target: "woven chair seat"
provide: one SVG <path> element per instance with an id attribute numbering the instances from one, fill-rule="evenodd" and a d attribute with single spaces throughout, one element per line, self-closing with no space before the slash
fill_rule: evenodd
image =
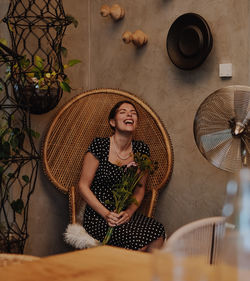
<path id="1" fill-rule="evenodd" d="M 78 184 L 82 167 L 84 155 L 92 140 L 96 137 L 107 137 L 111 135 L 112 131 L 108 122 L 108 115 L 112 107 L 118 102 L 122 100 L 128 100 L 134 103 L 139 113 L 139 124 L 135 134 L 134 139 L 143 141 L 148 144 L 151 154 L 151 158 L 159 163 L 159 168 L 148 180 L 144 199 L 140 208 L 140 212 L 152 217 L 159 190 L 169 181 L 173 167 L 173 153 L 171 141 L 165 128 L 160 120 L 151 108 L 140 99 L 134 95 L 124 91 L 112 89 L 97 89 L 85 92 L 75 97 L 65 105 L 58 112 L 50 125 L 43 144 L 43 165 L 45 173 L 54 185 L 61 191 L 69 195 L 70 209 L 70 220 L 73 224 L 77 223 L 82 224 L 84 205 L 78 190 Z"/>

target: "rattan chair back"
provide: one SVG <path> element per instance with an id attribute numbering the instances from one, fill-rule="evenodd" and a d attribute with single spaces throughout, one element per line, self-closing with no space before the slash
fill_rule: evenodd
<path id="1" fill-rule="evenodd" d="M 173 166 L 173 152 L 170 138 L 165 128 L 160 120 L 150 107 L 137 97 L 125 91 L 110 89 L 98 89 L 85 92 L 75 97 L 64 106 L 61 109 L 53 120 L 44 139 L 43 150 L 43 164 L 45 172 L 53 184 L 61 191 L 72 194 L 72 187 L 77 187 L 82 167 L 84 155 L 93 138 L 110 136 L 112 132 L 108 122 L 108 115 L 112 107 L 118 102 L 122 100 L 129 100 L 135 105 L 139 113 L 139 124 L 134 139 L 142 140 L 149 145 L 151 153 L 151 158 L 159 163 L 159 168 L 149 179 L 147 185 L 147 191 L 142 206 L 141 211 L 150 216 L 152 215 L 158 192 L 167 182 L 170 178 Z M 76 195 L 71 204 L 76 204 L 76 214 L 82 203 Z M 77 190 L 73 189 L 73 194 L 77 194 Z"/>

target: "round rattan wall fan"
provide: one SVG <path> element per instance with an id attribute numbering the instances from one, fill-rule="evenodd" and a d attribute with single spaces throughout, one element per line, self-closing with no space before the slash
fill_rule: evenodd
<path id="1" fill-rule="evenodd" d="M 194 122 L 194 134 L 196 143 L 201 153 L 210 163 L 219 168 L 231 172 L 236 172 L 244 166 L 249 166 L 250 162 L 250 120 L 250 87 L 237 85 L 219 89 L 207 97 L 201 104 L 196 114 Z"/>

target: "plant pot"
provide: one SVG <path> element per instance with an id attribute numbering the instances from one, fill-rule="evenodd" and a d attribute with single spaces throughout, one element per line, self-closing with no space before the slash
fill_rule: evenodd
<path id="1" fill-rule="evenodd" d="M 17 102 L 17 103 L 21 105 L 24 110 L 28 111 L 33 114 L 41 114 L 46 113 L 53 109 L 57 105 L 60 100 L 62 96 L 62 90 L 59 86 L 58 88 L 53 87 L 46 89 L 42 89 L 36 88 L 33 86 L 21 86 L 15 83 L 14 88 L 14 95 Z"/>

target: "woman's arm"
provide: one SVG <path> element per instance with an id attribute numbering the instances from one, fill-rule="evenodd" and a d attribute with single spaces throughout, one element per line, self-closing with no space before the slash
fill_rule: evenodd
<path id="1" fill-rule="evenodd" d="M 87 153 L 84 158 L 83 166 L 79 183 L 79 189 L 82 196 L 88 205 L 98 213 L 106 220 L 110 227 L 111 226 L 115 226 L 118 219 L 118 217 L 117 219 L 118 214 L 111 212 L 99 201 L 91 190 L 90 187 L 94 178 L 97 169 L 99 165 L 99 162 L 92 153 L 88 152 Z"/>

